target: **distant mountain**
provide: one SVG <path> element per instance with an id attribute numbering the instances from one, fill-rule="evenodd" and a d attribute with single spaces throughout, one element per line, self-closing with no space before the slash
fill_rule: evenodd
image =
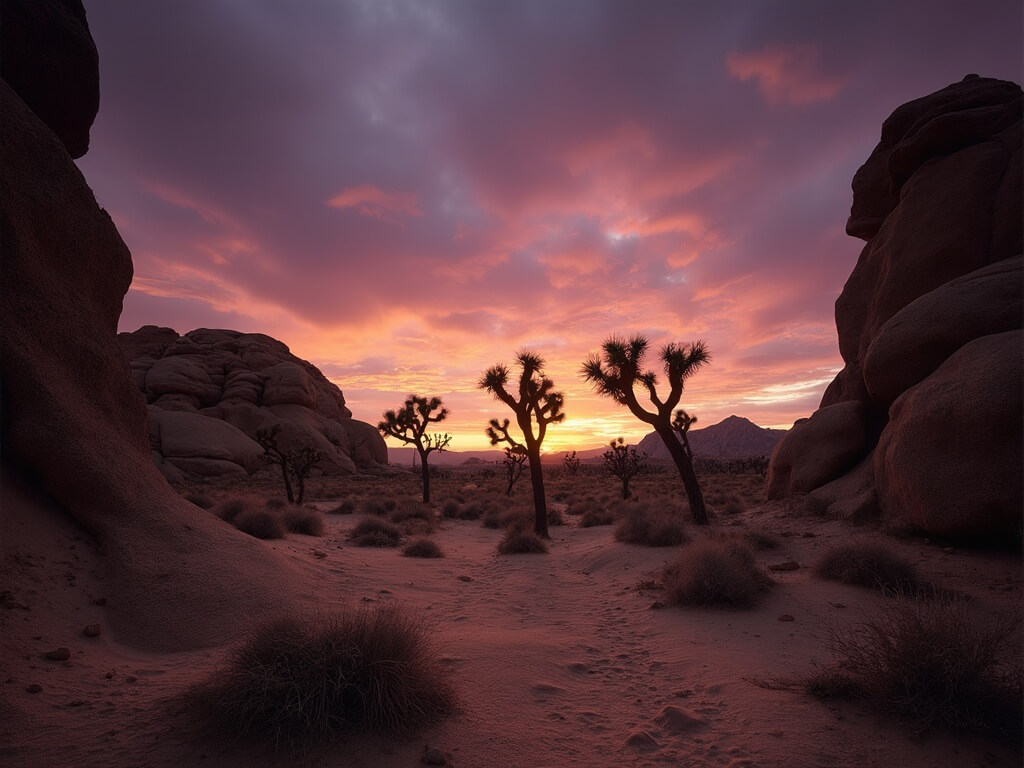
<path id="1" fill-rule="evenodd" d="M 689 442 L 695 456 L 722 459 L 770 455 L 786 430 L 762 428 L 745 418 L 732 415 L 718 423 L 701 429 L 692 429 L 688 434 Z M 651 458 L 671 460 L 668 450 L 657 433 L 651 432 L 643 438 L 637 446 L 638 450 L 645 451 Z"/>
<path id="2" fill-rule="evenodd" d="M 446 451 L 439 452 L 430 452 L 427 464 L 441 466 L 455 466 L 465 464 L 471 465 L 490 464 L 501 461 L 504 455 L 501 451 Z M 412 467 L 415 458 L 415 465 L 419 467 L 419 459 L 415 448 L 409 447 L 394 447 L 390 445 L 387 447 L 389 464 L 394 465 Z"/>

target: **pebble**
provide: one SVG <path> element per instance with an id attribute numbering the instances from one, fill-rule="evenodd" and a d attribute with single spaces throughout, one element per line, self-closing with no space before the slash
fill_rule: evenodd
<path id="1" fill-rule="evenodd" d="M 91 624 L 84 627 L 83 631 L 83 635 L 87 637 L 100 637 L 102 630 L 101 625 L 97 623 L 98 624 Z"/>
<path id="2" fill-rule="evenodd" d="M 24 689 L 29 693 L 33 694 L 42 692 L 43 689 L 41 685 L 37 684 L 30 684 Z"/>
<path id="3" fill-rule="evenodd" d="M 786 562 L 768 565 L 768 569 L 771 571 L 793 571 L 800 568 L 799 564 L 795 561 L 786 561 Z"/>
<path id="4" fill-rule="evenodd" d="M 783 614 L 778 617 L 778 621 L 785 622 L 791 622 L 795 621 L 795 617 L 790 614 Z"/>
<path id="5" fill-rule="evenodd" d="M 58 661 L 64 661 L 69 659 L 71 654 L 70 649 L 66 647 L 61 647 L 45 653 L 45 658 L 49 660 Z"/>

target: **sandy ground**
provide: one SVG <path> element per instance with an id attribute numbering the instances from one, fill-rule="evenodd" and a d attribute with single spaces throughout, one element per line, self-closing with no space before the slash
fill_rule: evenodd
<path id="1" fill-rule="evenodd" d="M 880 533 L 813 518 L 779 504 L 758 507 L 730 518 L 728 530 L 753 528 L 778 535 L 781 547 L 757 555 L 762 566 L 794 559 L 799 570 L 772 574 L 777 583 L 756 609 L 742 611 L 654 608 L 659 592 L 641 588 L 675 552 L 615 542 L 612 527 L 553 527 L 549 555 L 498 556 L 495 548 L 502 534 L 475 521 L 444 521 L 432 536 L 447 556 L 437 560 L 406 558 L 397 550 L 354 548 L 344 538 L 357 519 L 331 515 L 323 539 L 297 535 L 260 545 L 276 548 L 295 563 L 304 580 L 295 590 L 314 594 L 322 610 L 367 602 L 400 602 L 430 616 L 436 643 L 459 693 L 459 713 L 403 742 L 359 737 L 299 756 L 198 739 L 177 713 L 175 699 L 223 660 L 226 648 L 167 655 L 145 654 L 123 646 L 110 632 L 86 638 L 83 627 L 106 622 L 96 548 L 88 537 L 57 512 L 31 518 L 6 509 L 0 629 L 3 634 L 0 697 L 0 764 L 30 768 L 109 766 L 355 766 L 393 768 L 417 766 L 425 746 L 440 749 L 456 767 L 749 766 L 898 766 L 902 768 L 1020 766 L 1018 750 L 978 738 L 937 733 L 915 737 L 898 723 L 852 704 L 824 704 L 800 692 L 763 687 L 758 681 L 802 676 L 829 662 L 827 626 L 850 624 L 884 599 L 873 591 L 822 581 L 809 568 L 829 546 Z M 969 595 L 979 613 L 1019 608 L 1022 582 L 1019 556 L 945 548 L 921 540 L 885 540 L 933 581 Z M 63 646 L 71 651 L 68 660 L 47 660 L 44 653 Z"/>

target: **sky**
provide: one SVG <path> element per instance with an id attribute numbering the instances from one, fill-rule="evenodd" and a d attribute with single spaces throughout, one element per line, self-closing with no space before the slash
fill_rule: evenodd
<path id="1" fill-rule="evenodd" d="M 101 102 L 89 153 L 77 163 L 132 252 L 135 272 L 118 330 L 158 324 L 183 332 L 202 327 L 265 333 L 279 339 L 340 386 L 354 417 L 374 424 L 412 393 L 441 397 L 452 413 L 438 428 L 454 435 L 451 450 L 483 450 L 487 420 L 513 415 L 476 386 L 484 370 L 527 347 L 544 357 L 548 374 L 565 396 L 566 420 L 549 428 L 546 450 L 593 448 L 621 436 L 634 443 L 650 430 L 621 407 L 597 396 L 579 374 L 580 364 L 610 336 L 646 335 L 658 371 L 657 348 L 668 342 L 706 341 L 713 361 L 687 382 L 682 404 L 705 427 L 735 413 L 763 426 L 786 428 L 814 411 L 827 384 L 842 366 L 832 312 L 864 243 L 845 235 L 853 174 L 878 141 L 882 122 L 897 106 L 973 74 L 1022 82 L 1024 25 L 1020 0 L 791 0 L 679 2 L 608 0 L 176 0 L 172 3 L 84 0 L 100 56 Z"/>

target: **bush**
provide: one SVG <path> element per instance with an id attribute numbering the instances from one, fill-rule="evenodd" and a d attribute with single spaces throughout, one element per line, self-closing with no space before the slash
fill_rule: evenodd
<path id="1" fill-rule="evenodd" d="M 188 493 L 184 498 L 191 503 L 200 508 L 208 510 L 212 509 L 215 505 L 214 499 L 204 494 Z"/>
<path id="2" fill-rule="evenodd" d="M 749 544 L 754 551 L 762 551 L 779 548 L 779 540 L 770 534 L 757 531 L 748 531 L 743 535 L 743 539 Z"/>
<path id="3" fill-rule="evenodd" d="M 899 559 L 883 546 L 866 542 L 842 545 L 827 552 L 815 567 L 815 573 L 820 577 L 851 585 L 870 587 L 882 590 L 906 591 L 918 587 L 920 583 L 917 573 L 913 566 Z"/>
<path id="4" fill-rule="evenodd" d="M 449 519 L 461 519 L 462 506 L 458 500 L 453 498 L 448 498 L 442 503 L 441 512 L 442 517 Z"/>
<path id="5" fill-rule="evenodd" d="M 349 538 L 354 545 L 362 547 L 396 547 L 400 543 L 401 533 L 398 528 L 387 522 L 377 518 L 369 517 L 361 520 L 349 534 Z"/>
<path id="6" fill-rule="evenodd" d="M 487 528 L 498 529 L 511 527 L 532 528 L 534 521 L 534 512 L 523 508 L 513 508 L 515 509 L 500 510 L 490 509 L 483 513 L 482 525 Z"/>
<path id="7" fill-rule="evenodd" d="M 583 528 L 614 524 L 616 518 L 615 512 L 602 506 L 595 506 L 583 513 L 579 520 L 579 527 Z"/>
<path id="8" fill-rule="evenodd" d="M 622 542 L 655 547 L 674 546 L 682 544 L 686 539 L 681 518 L 669 512 L 661 511 L 652 512 L 645 506 L 638 506 L 628 511 L 624 519 L 620 522 L 615 531 L 615 539 Z"/>
<path id="9" fill-rule="evenodd" d="M 428 627 L 418 618 L 392 605 L 371 610 L 354 611 L 313 619 L 284 618 L 263 626 L 230 653 L 226 668 L 191 694 L 197 715 L 234 737 L 292 747 L 336 738 L 347 732 L 403 733 L 433 722 L 453 710 L 454 692 L 429 641 Z"/>
<path id="10" fill-rule="evenodd" d="M 415 519 L 425 521 L 433 525 L 435 520 L 433 512 L 429 506 L 417 501 L 406 501 L 389 512 L 388 517 L 389 521 L 396 524 Z"/>
<path id="11" fill-rule="evenodd" d="M 233 524 L 238 516 L 247 511 L 253 506 L 250 499 L 240 497 L 236 497 L 223 501 L 216 511 L 217 516 L 226 522 Z"/>
<path id="12" fill-rule="evenodd" d="M 756 566 L 753 554 L 749 547 L 738 542 L 725 540 L 705 540 L 691 545 L 682 552 L 676 561 L 666 566 L 662 576 L 669 602 L 674 604 L 704 606 L 723 605 L 739 608 L 752 606 L 761 594 L 773 584 L 772 580 Z"/>
<path id="13" fill-rule="evenodd" d="M 273 511 L 280 511 L 289 506 L 288 502 L 279 498 L 274 497 L 266 499 L 265 504 L 266 509 Z"/>
<path id="14" fill-rule="evenodd" d="M 375 500 L 369 499 L 363 501 L 361 505 L 361 514 L 366 515 L 380 517 L 386 517 L 390 510 L 382 502 Z M 394 507 L 393 501 L 391 509 L 395 508 Z"/>
<path id="15" fill-rule="evenodd" d="M 457 499 L 449 498 L 444 502 L 441 512 L 442 516 L 449 519 L 474 520 L 480 519 L 484 513 L 484 509 L 480 503 L 473 501 L 464 503 L 460 503 Z"/>
<path id="16" fill-rule="evenodd" d="M 548 548 L 544 541 L 533 531 L 515 526 L 506 529 L 505 535 L 498 546 L 498 554 L 543 553 L 548 553 Z"/>
<path id="17" fill-rule="evenodd" d="M 969 613 L 965 602 L 942 596 L 912 597 L 902 594 L 890 599 L 885 607 L 854 628 L 833 626 L 830 630 L 830 645 L 838 667 L 823 671 L 806 681 L 807 690 L 817 696 L 863 697 L 877 707 L 898 714 L 919 730 L 937 727 L 998 735 L 1019 743 L 1021 739 L 1022 709 L 1022 672 L 1019 659 L 1019 616 L 1007 612 L 993 621 L 980 621 Z"/>
<path id="18" fill-rule="evenodd" d="M 432 540 L 425 538 L 419 538 L 408 543 L 403 549 L 402 554 L 407 557 L 436 558 L 440 558 L 444 556 L 442 551 L 438 545 Z"/>
<path id="19" fill-rule="evenodd" d="M 234 524 L 237 529 L 254 537 L 265 540 L 285 538 L 287 530 L 281 517 L 267 510 L 253 509 L 247 509 L 234 518 Z"/>
<path id="20" fill-rule="evenodd" d="M 293 507 L 282 512 L 282 521 L 289 532 L 319 537 L 324 535 L 325 523 L 323 515 L 318 511 L 307 508 Z"/>
<path id="21" fill-rule="evenodd" d="M 345 499 L 339 503 L 336 507 L 328 511 L 328 514 L 332 514 L 345 515 L 354 513 L 356 505 L 354 501 L 350 499 Z"/>
<path id="22" fill-rule="evenodd" d="M 569 503 L 566 512 L 569 515 L 582 515 L 589 511 L 603 509 L 604 505 L 592 496 L 586 496 L 579 500 Z"/>

